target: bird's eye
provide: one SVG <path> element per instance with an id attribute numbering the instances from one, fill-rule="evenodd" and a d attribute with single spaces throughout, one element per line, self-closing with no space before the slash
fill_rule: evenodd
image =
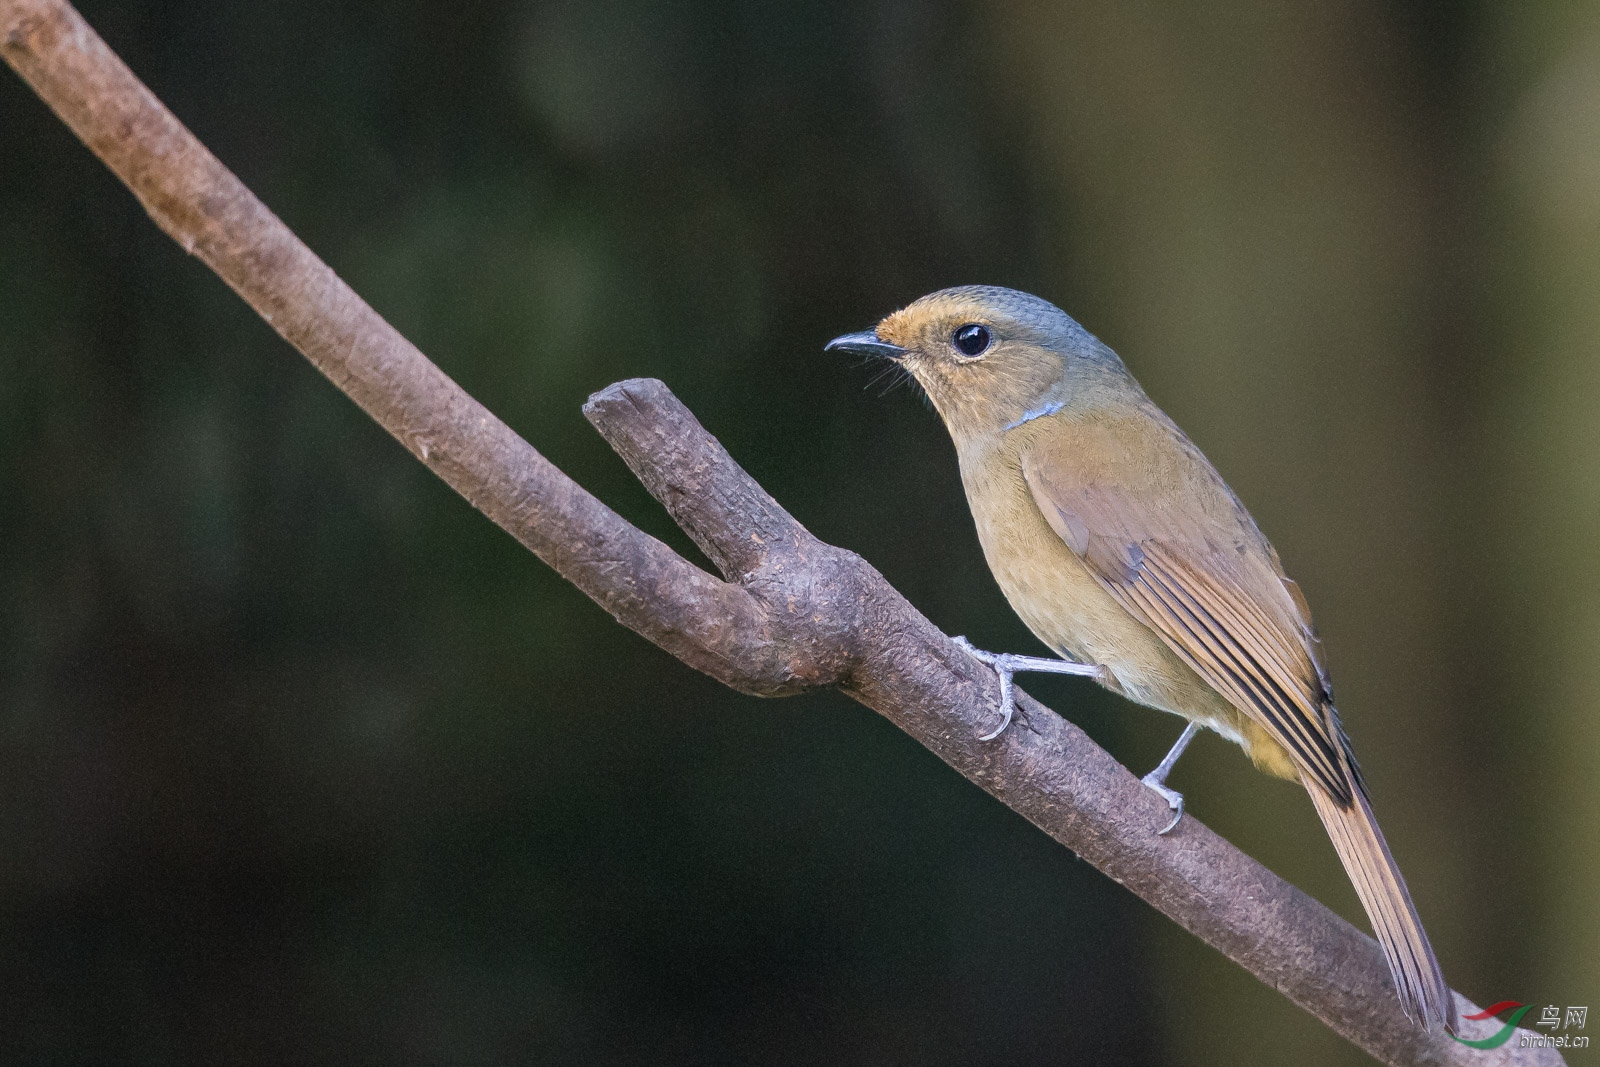
<path id="1" fill-rule="evenodd" d="M 958 328 L 953 335 L 953 343 L 964 354 L 970 357 L 975 357 L 987 350 L 991 342 L 991 335 L 987 328 L 979 324 L 969 323 Z"/>

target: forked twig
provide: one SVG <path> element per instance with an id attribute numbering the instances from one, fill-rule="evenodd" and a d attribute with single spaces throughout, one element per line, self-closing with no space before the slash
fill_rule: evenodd
<path id="1" fill-rule="evenodd" d="M 57 0 L 0 0 L 0 53 L 139 199 L 160 227 L 225 280 L 278 332 L 435 473 L 624 624 L 694 667 L 746 693 L 775 697 L 833 684 L 882 714 L 978 785 L 1378 1059 L 1391 1064 L 1550 1064 L 1562 1062 L 1552 1048 L 1468 1049 L 1436 1031 L 1427 1035 L 1401 1016 L 1380 951 L 1371 939 L 1189 817 L 1169 838 L 1154 833 L 1169 819 L 1167 805 L 1074 726 L 1020 693 L 1015 724 L 994 743 L 977 740 L 996 720 L 996 678 L 932 625 L 858 555 L 817 541 L 753 481 L 660 382 L 639 379 L 614 385 L 591 398 L 584 412 L 639 477 L 724 573 L 720 581 L 626 522 L 561 472 L 450 379 L 358 297 L 176 120 L 67 3 Z M 1457 995 L 1463 1014 L 1476 1009 Z"/>

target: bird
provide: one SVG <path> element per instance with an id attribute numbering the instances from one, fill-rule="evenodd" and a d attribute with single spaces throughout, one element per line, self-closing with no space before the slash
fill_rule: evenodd
<path id="1" fill-rule="evenodd" d="M 985 560 L 1016 614 L 1060 659 L 985 652 L 958 638 L 961 647 L 999 674 L 1001 693 L 999 736 L 1011 719 L 1013 672 L 1040 671 L 1087 676 L 1124 697 L 1189 720 L 1177 743 L 1143 782 L 1164 797 L 1175 814 L 1161 834 L 1172 830 L 1183 816 L 1183 797 L 1164 783 L 1173 766 L 1200 728 L 1209 729 L 1241 746 L 1258 769 L 1304 785 L 1383 947 L 1403 1012 L 1423 1027 L 1457 1027 L 1454 1000 L 1400 872 L 1373 814 L 1370 794 L 1335 706 L 1323 649 L 1305 597 L 1239 499 L 1204 455 L 1144 391 L 1116 354 L 1066 313 L 1042 298 L 999 286 L 965 286 L 932 292 L 882 319 L 873 329 L 837 337 L 825 349 L 893 360 L 916 381 L 949 431 Z"/>

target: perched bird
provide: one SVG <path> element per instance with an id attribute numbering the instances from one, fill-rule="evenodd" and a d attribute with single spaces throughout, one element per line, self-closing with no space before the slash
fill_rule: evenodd
<path id="1" fill-rule="evenodd" d="M 1207 459 L 1149 398 L 1113 352 L 1055 305 L 1022 292 L 996 287 L 962 287 L 935 292 L 884 318 L 874 330 L 838 337 L 827 348 L 895 359 L 923 388 L 954 439 L 963 483 L 987 562 L 1016 613 L 1062 660 L 986 653 L 962 644 L 1001 676 L 1002 731 L 1011 716 L 1011 673 L 1024 670 L 1088 675 L 1134 701 L 1182 716 L 1190 722 L 1162 764 L 1145 779 L 1177 812 L 1164 834 L 1182 818 L 1182 796 L 1164 786 L 1166 775 L 1200 726 L 1240 744 L 1260 770 L 1304 784 L 1352 881 L 1386 955 L 1402 1007 L 1411 1018 L 1455 1030 L 1455 1006 L 1410 896 L 1372 813 L 1368 793 L 1334 705 L 1326 665 L 1305 599 L 1242 504 Z"/>

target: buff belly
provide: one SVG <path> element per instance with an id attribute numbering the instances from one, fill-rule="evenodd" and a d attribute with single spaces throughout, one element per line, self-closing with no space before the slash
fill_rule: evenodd
<path id="1" fill-rule="evenodd" d="M 975 484 L 963 462 L 963 478 L 985 557 L 1000 587 L 1019 617 L 1041 641 L 1060 655 L 1109 668 L 1119 692 L 1136 702 L 1195 721 L 1242 746 L 1261 770 L 1296 781 L 1300 776 L 1287 752 L 1179 658 L 1156 633 L 1123 608 L 1044 521 L 1019 470 L 1013 469 Z M 973 465 L 994 472 L 994 465 Z"/>

